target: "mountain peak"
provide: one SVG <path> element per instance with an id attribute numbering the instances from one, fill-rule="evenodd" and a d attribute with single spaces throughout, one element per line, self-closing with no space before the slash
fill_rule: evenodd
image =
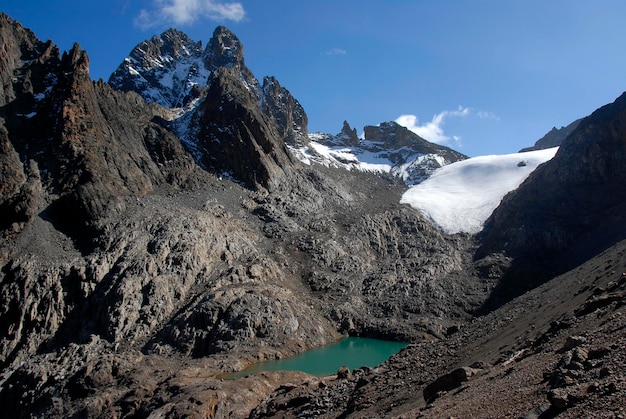
<path id="1" fill-rule="evenodd" d="M 193 41 L 182 31 L 172 28 L 137 45 L 109 78 L 109 84 L 117 90 L 138 92 L 147 102 L 155 102 L 169 108 L 184 107 L 199 97 L 206 86 L 210 75 L 221 67 L 231 67 L 240 68 L 243 76 L 247 83 L 256 85 L 253 75 L 244 65 L 243 48 L 241 42 L 230 30 L 223 26 L 218 26 L 204 50 L 202 42 Z"/>
<path id="2" fill-rule="evenodd" d="M 137 45 L 109 78 L 109 84 L 115 89 L 125 91 L 134 91 L 141 95 L 148 102 L 155 102 L 169 108 L 185 106 L 195 99 L 201 94 L 198 86 L 205 86 L 210 72 L 204 64 L 204 52 L 201 42 L 192 41 L 185 33 L 171 27 L 160 35 L 144 41 Z"/>
<path id="3" fill-rule="evenodd" d="M 233 32 L 223 26 L 218 26 L 215 30 L 212 37 L 207 46 L 205 53 L 205 65 L 212 71 L 220 67 L 244 67 L 244 61 L 243 47 L 240 41 Z"/>
<path id="4" fill-rule="evenodd" d="M 359 139 L 357 133 L 356 128 L 351 128 L 348 122 L 344 120 L 342 129 L 339 135 L 343 138 L 346 144 L 355 146 L 359 144 Z"/>

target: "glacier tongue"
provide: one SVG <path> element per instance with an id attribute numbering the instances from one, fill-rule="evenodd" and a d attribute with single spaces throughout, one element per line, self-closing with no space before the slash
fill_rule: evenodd
<path id="1" fill-rule="evenodd" d="M 521 153 L 475 157 L 448 165 L 437 170 L 427 180 L 410 188 L 402 197 L 401 203 L 406 203 L 419 210 L 447 233 L 453 234 L 463 232 L 473 234 L 480 232 L 484 223 L 506 194 L 515 189 L 541 164 L 553 158 L 558 150 L 557 148 Z"/>

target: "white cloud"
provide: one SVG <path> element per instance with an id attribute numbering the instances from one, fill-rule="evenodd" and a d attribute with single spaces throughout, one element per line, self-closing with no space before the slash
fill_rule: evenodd
<path id="1" fill-rule="evenodd" d="M 450 136 L 446 135 L 443 129 L 444 124 L 446 119 L 452 117 L 467 117 L 471 112 L 470 108 L 465 108 L 460 106 L 457 110 L 450 111 L 446 110 L 439 113 L 433 116 L 432 120 L 423 124 L 420 124 L 417 116 L 408 114 L 399 117 L 394 121 L 412 131 L 421 137 L 429 141 L 440 144 L 448 144 L 451 139 L 459 146 L 462 137 L 456 135 Z"/>
<path id="2" fill-rule="evenodd" d="M 135 20 L 135 25 L 143 29 L 147 29 L 164 24 L 171 24 L 180 25 L 191 24 L 202 18 L 207 18 L 213 20 L 230 20 L 238 22 L 244 19 L 245 15 L 245 11 L 241 3 L 236 2 L 224 3 L 213 0 L 152 0 L 152 9 L 148 10 L 142 8 Z"/>
<path id="3" fill-rule="evenodd" d="M 477 114 L 480 119 L 486 119 L 499 121 L 499 117 L 495 114 L 493 112 L 487 111 L 478 111 Z"/>
<path id="4" fill-rule="evenodd" d="M 324 54 L 327 55 L 343 55 L 347 54 L 347 51 L 343 49 L 339 48 L 331 48 L 331 49 L 325 52 Z"/>

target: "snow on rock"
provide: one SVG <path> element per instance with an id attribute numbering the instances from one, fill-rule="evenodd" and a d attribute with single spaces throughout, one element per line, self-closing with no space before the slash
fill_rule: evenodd
<path id="1" fill-rule="evenodd" d="M 309 143 L 300 147 L 289 146 L 292 153 L 301 161 L 306 164 L 316 163 L 329 167 L 336 167 L 346 169 L 389 174 L 400 178 L 408 185 L 414 185 L 426 179 L 437 169 L 456 160 L 449 159 L 462 159 L 467 157 L 447 148 L 429 143 L 411 133 L 415 138 L 411 137 L 403 143 L 394 144 L 394 132 L 380 134 L 376 127 L 370 127 L 369 132 L 379 136 L 373 140 L 365 139 L 351 138 L 345 131 L 349 131 L 349 126 L 345 122 L 344 130 L 336 136 L 322 133 L 312 133 L 308 135 Z"/>
<path id="2" fill-rule="evenodd" d="M 475 157 L 448 165 L 436 170 L 427 180 L 410 188 L 401 198 L 401 203 L 406 203 L 419 210 L 447 233 L 452 234 L 463 232 L 474 234 L 480 231 L 484 223 L 506 194 L 515 189 L 541 164 L 553 158 L 559 148 L 555 147 L 550 149 L 521 153 Z"/>

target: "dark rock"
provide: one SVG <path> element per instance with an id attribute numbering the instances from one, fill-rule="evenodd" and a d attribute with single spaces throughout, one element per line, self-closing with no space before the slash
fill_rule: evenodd
<path id="1" fill-rule="evenodd" d="M 276 125 L 261 112 L 255 94 L 249 90 L 241 77 L 238 69 L 223 67 L 212 74 L 206 98 L 198 109 L 197 122 L 199 128 L 196 143 L 201 154 L 200 163 L 214 172 L 228 174 L 253 189 L 264 188 L 272 190 L 278 187 L 285 176 L 291 172 L 298 163 L 290 155 L 277 132 Z"/>
<path id="2" fill-rule="evenodd" d="M 554 158 L 537 168 L 518 189 L 506 195 L 498 207 L 485 223 L 483 231 L 480 235 L 481 245 L 476 257 L 480 259 L 490 254 L 503 252 L 515 260 L 491 299 L 505 301 L 530 289 L 593 256 L 615 243 L 625 238 L 623 205 L 626 201 L 626 145 L 623 134 L 626 130 L 626 93 L 612 103 L 601 108 L 582 120 L 565 140 Z M 587 309 L 578 312 L 586 313 Z"/>
<path id="3" fill-rule="evenodd" d="M 337 376 L 338 379 L 346 379 L 350 378 L 351 375 L 349 367 L 343 366 L 338 369 Z"/>
<path id="4" fill-rule="evenodd" d="M 586 343 L 586 338 L 582 336 L 569 336 L 564 344 L 562 349 L 560 351 L 565 352 L 571 350 L 580 346 Z"/>
<path id="5" fill-rule="evenodd" d="M 583 119 L 579 119 L 575 121 L 564 127 L 559 128 L 553 127 L 548 133 L 538 140 L 536 142 L 534 146 L 525 148 L 519 151 L 522 152 L 526 152 L 545 149 L 556 147 L 561 145 L 561 144 L 576 128 Z"/>
<path id="6" fill-rule="evenodd" d="M 550 390 L 547 395 L 548 400 L 553 408 L 559 411 L 566 410 L 569 406 L 568 395 L 562 390 Z"/>
<path id="7" fill-rule="evenodd" d="M 384 149 L 395 150 L 407 147 L 412 151 L 422 154 L 436 154 L 441 156 L 450 162 L 453 162 L 466 159 L 468 157 L 447 147 L 432 143 L 427 141 L 411 131 L 395 122 L 384 122 L 377 126 L 364 126 L 364 139 L 371 142 L 380 144 Z"/>
<path id="8" fill-rule="evenodd" d="M 621 291 L 617 292 L 611 293 L 591 296 L 582 306 L 578 307 L 575 311 L 575 315 L 579 317 L 584 316 L 609 305 L 615 302 L 623 302 L 626 298 L 626 291 Z"/>
<path id="9" fill-rule="evenodd" d="M 524 417 L 524 419 L 540 419 L 544 417 L 543 415 L 547 412 L 548 412 L 551 407 L 551 404 L 543 404 L 534 408 L 527 413 Z"/>
<path id="10" fill-rule="evenodd" d="M 480 371 L 469 367 L 461 367 L 453 371 L 438 378 L 423 389 L 423 396 L 426 401 L 430 403 L 431 402 L 438 398 L 441 393 L 450 391 L 459 387 L 471 377 Z"/>
<path id="11" fill-rule="evenodd" d="M 279 137 L 288 144 L 296 146 L 300 146 L 308 144 L 308 118 L 301 104 L 293 97 L 289 91 L 280 85 L 278 81 L 273 77 L 264 77 L 261 89 L 261 108 L 262 112 L 275 122 Z"/>
<path id="12" fill-rule="evenodd" d="M 626 111 L 626 93 L 613 103 L 600 108 L 579 123 L 577 127 L 566 139 L 554 158 L 534 171 L 520 187 L 506 196 L 485 224 L 482 253 L 488 253 L 497 249 L 504 249 L 511 255 L 537 255 L 559 251 L 572 244 L 576 237 L 600 225 L 593 222 L 595 215 L 608 212 L 626 201 L 623 185 L 626 181 L 626 145 L 620 133 L 626 131 L 623 115 Z"/>
<path id="13" fill-rule="evenodd" d="M 359 139 L 357 133 L 356 128 L 351 128 L 347 121 L 344 121 L 342 129 L 338 137 L 341 141 L 347 145 L 355 146 L 359 144 Z"/>

